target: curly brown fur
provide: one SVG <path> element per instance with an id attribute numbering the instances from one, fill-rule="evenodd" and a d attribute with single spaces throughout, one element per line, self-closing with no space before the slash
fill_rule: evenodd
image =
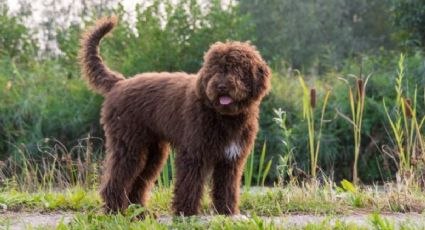
<path id="1" fill-rule="evenodd" d="M 110 91 L 113 86 L 119 81 L 125 78 L 120 74 L 112 71 L 104 65 L 102 59 L 99 55 L 99 44 L 101 39 L 112 30 L 117 23 L 117 17 L 111 17 L 109 18 L 105 18 L 97 21 L 96 25 L 86 31 L 83 36 L 81 40 L 81 47 L 79 55 L 81 66 L 82 71 L 83 75 L 90 84 L 92 88 L 102 94 L 105 94 Z"/>
<path id="2" fill-rule="evenodd" d="M 125 80 L 120 74 L 111 71 L 103 63 L 98 53 L 98 46 L 102 37 L 111 30 L 116 23 L 115 19 L 102 19 L 84 35 L 81 44 L 81 63 L 84 75 L 92 87 L 105 96 L 101 114 L 101 123 L 105 131 L 107 158 L 102 180 L 101 193 L 107 211 L 116 212 L 125 210 L 131 202 L 145 205 L 149 191 L 156 180 L 168 157 L 170 145 L 177 151 L 175 162 L 176 172 L 173 203 L 174 212 L 178 215 L 193 215 L 198 213 L 203 189 L 207 177 L 212 174 L 212 196 L 214 207 L 219 214 L 235 214 L 239 212 L 238 205 L 240 182 L 245 161 L 253 146 L 258 127 L 259 104 L 270 88 L 270 70 L 257 51 L 249 43 L 231 42 L 213 44 L 204 56 L 204 64 L 197 74 L 175 73 L 144 73 Z"/>

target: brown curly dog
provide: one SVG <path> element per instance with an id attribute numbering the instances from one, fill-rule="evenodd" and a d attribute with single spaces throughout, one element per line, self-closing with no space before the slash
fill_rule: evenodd
<path id="1" fill-rule="evenodd" d="M 158 177 L 166 161 L 171 146 L 176 149 L 173 209 L 176 215 L 194 215 L 198 213 L 204 185 L 208 177 L 212 176 L 212 189 L 211 194 L 214 207 L 220 214 L 237 214 L 240 182 L 245 161 L 252 148 L 258 128 L 259 104 L 270 88 L 270 69 L 257 51 L 248 43 L 235 42 L 217 43 L 213 44 L 204 56 L 204 64 L 197 74 L 178 73 L 145 73 L 126 79 L 120 74 L 109 70 L 102 61 L 98 49 L 100 41 L 117 24 L 115 17 L 99 20 L 96 25 L 86 32 L 81 43 L 80 59 L 83 73 L 90 86 L 105 97 L 101 113 L 101 122 L 105 132 L 107 157 L 100 193 L 105 203 L 105 209 L 109 212 L 123 211 L 132 203 L 145 205 L 151 188 Z"/>

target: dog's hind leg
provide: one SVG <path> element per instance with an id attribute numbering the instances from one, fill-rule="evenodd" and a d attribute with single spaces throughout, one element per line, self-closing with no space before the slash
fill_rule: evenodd
<path id="1" fill-rule="evenodd" d="M 147 145 L 143 145 L 140 140 L 135 137 L 124 139 L 107 133 L 107 148 L 108 154 L 106 162 L 105 171 L 103 175 L 100 193 L 105 203 L 105 211 L 115 213 L 119 211 L 123 211 L 128 207 L 129 201 L 128 196 L 132 189 L 133 184 L 136 178 L 140 173 L 146 164 L 148 152 Z"/>
<path id="2" fill-rule="evenodd" d="M 132 187 L 132 190 L 129 196 L 130 202 L 136 204 L 141 204 L 145 206 L 147 201 L 150 190 L 154 184 L 166 162 L 169 152 L 170 148 L 168 143 L 164 142 L 155 142 L 149 145 L 148 152 L 149 150 L 148 157 L 145 167 L 136 178 Z"/>

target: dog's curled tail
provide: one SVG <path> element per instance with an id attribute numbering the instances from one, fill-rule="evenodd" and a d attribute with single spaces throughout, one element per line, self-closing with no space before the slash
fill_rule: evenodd
<path id="1" fill-rule="evenodd" d="M 99 44 L 102 38 L 107 34 L 114 28 L 117 23 L 117 18 L 114 16 L 98 20 L 95 25 L 87 30 L 84 34 L 81 40 L 81 45 L 80 49 L 79 58 L 83 76 L 85 77 L 91 87 L 95 90 L 103 95 L 107 94 L 114 86 L 118 81 L 124 80 L 124 77 L 120 74 L 110 70 L 103 62 L 99 54 Z"/>

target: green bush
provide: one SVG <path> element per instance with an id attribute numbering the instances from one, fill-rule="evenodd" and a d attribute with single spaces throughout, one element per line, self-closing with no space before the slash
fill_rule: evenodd
<path id="1" fill-rule="evenodd" d="M 22 68 L 13 61 L 4 60 L 0 61 L 0 84 L 2 89 L 0 101 L 0 155 L 5 156 L 15 155 L 22 146 L 34 154 L 38 152 L 37 145 L 42 142 L 45 137 L 59 140 L 67 146 L 75 145 L 78 139 L 86 137 L 90 132 L 92 136 L 101 136 L 98 120 L 101 98 L 91 93 L 80 79 L 69 79 L 63 75 L 62 68 L 54 61 L 46 61 L 41 63 L 33 62 L 30 66 Z"/>
<path id="2" fill-rule="evenodd" d="M 30 60 L 32 58 L 37 54 L 37 46 L 30 30 L 24 25 L 23 21 L 24 17 L 23 16 L 15 15 L 16 16 L 11 15 L 8 7 L 5 2 L 0 2 L 0 58 L 5 58 L 17 60 L 21 62 L 25 62 Z"/>
<path id="3" fill-rule="evenodd" d="M 285 60 L 294 68 L 299 69 L 306 73 L 318 71 L 322 73 L 330 69 L 338 69 L 342 67 L 345 59 L 360 54 L 377 54 L 381 48 L 392 48 L 396 45 L 392 38 L 393 28 L 392 6 L 390 0 L 307 0 L 303 1 L 291 0 L 267 0 L 263 1 L 253 0 L 240 1 L 242 11 L 250 14 L 252 23 L 256 25 L 257 44 L 264 55 L 268 60 L 279 61 Z"/>

